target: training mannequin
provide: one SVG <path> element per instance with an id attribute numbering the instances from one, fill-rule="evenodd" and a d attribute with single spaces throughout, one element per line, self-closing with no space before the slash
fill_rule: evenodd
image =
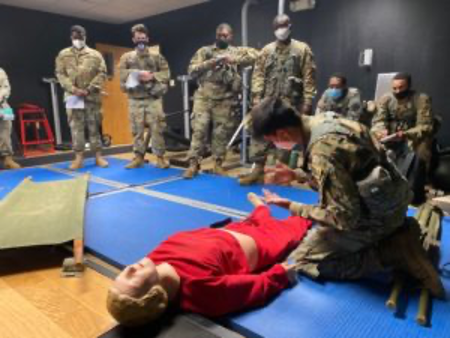
<path id="1" fill-rule="evenodd" d="M 293 248 L 297 246 L 311 225 L 310 221 L 298 216 L 291 216 L 284 220 L 277 220 L 271 216 L 269 208 L 254 194 L 250 193 L 248 197 L 255 209 L 246 220 L 230 223 L 221 229 L 203 228 L 192 231 L 180 232 L 170 237 L 140 261 L 127 267 L 118 275 L 109 291 L 107 303 L 108 310 L 118 322 L 130 326 L 144 324 L 161 316 L 169 305 L 177 306 L 183 310 L 198 313 L 211 317 L 218 316 L 252 307 L 264 305 L 268 300 L 295 281 L 295 274 L 288 263 L 279 264 Z"/>

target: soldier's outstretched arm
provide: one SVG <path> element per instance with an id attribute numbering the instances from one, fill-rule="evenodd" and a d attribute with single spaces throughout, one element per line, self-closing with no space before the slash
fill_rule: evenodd
<path id="1" fill-rule="evenodd" d="M 11 89 L 8 78 L 6 72 L 2 69 L 0 67 L 0 104 L 5 102 L 9 97 L 11 93 Z"/>
<path id="2" fill-rule="evenodd" d="M 290 206 L 290 211 L 294 214 L 335 228 L 341 230 L 354 228 L 358 226 L 358 221 L 361 214 L 359 193 L 355 182 L 343 165 L 336 161 L 331 161 L 326 156 L 314 155 L 311 154 L 312 162 L 312 178 L 317 184 L 321 202 L 317 205 L 309 205 L 293 203 Z"/>

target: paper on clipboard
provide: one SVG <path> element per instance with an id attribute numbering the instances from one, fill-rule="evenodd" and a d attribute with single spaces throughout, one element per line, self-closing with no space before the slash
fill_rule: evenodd
<path id="1" fill-rule="evenodd" d="M 85 103 L 84 98 L 79 96 L 73 95 L 67 97 L 65 102 L 66 104 L 66 108 L 69 109 L 84 109 L 85 107 Z"/>
<path id="2" fill-rule="evenodd" d="M 139 76 L 140 72 L 138 71 L 133 71 L 129 73 L 126 83 L 126 87 L 129 88 L 133 88 L 137 87 L 140 83 Z"/>

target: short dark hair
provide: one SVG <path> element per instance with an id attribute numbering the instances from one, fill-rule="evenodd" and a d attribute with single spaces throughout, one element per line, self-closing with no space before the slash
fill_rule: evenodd
<path id="1" fill-rule="evenodd" d="M 147 28 L 144 24 L 135 24 L 131 29 L 132 36 L 134 37 L 134 36 L 136 32 L 143 33 L 148 37 L 149 33 L 148 29 Z"/>
<path id="2" fill-rule="evenodd" d="M 411 87 L 412 83 L 412 78 L 410 74 L 405 72 L 398 72 L 393 78 L 393 80 L 403 80 L 407 81 L 408 85 L 408 87 Z"/>
<path id="3" fill-rule="evenodd" d="M 286 21 L 289 25 L 291 24 L 291 20 L 290 17 L 286 14 L 280 14 L 276 16 L 273 21 L 273 27 L 275 28 L 280 24 L 278 23 L 282 22 Z"/>
<path id="4" fill-rule="evenodd" d="M 70 32 L 71 30 L 71 34 L 76 33 L 77 33 L 85 37 L 86 35 L 86 29 L 80 25 L 74 25 L 73 27 L 72 25 Z"/>
<path id="5" fill-rule="evenodd" d="M 266 98 L 259 104 L 253 108 L 251 112 L 252 116 L 252 133 L 254 138 L 261 139 L 265 136 L 274 135 L 277 130 L 292 127 L 300 127 L 302 123 L 300 115 L 294 108 L 278 98 Z"/>
<path id="6" fill-rule="evenodd" d="M 347 85 L 347 78 L 343 73 L 337 72 L 335 73 L 334 73 L 330 76 L 330 80 L 332 78 L 336 78 L 340 79 L 343 85 Z"/>
<path id="7" fill-rule="evenodd" d="M 233 30 L 230 24 L 226 23 L 222 23 L 218 25 L 216 29 L 216 32 L 219 32 L 225 29 L 226 30 L 231 34 L 233 34 Z"/>

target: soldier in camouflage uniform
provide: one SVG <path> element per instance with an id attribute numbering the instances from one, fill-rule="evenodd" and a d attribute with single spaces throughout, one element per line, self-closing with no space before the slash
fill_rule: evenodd
<path id="1" fill-rule="evenodd" d="M 330 77 L 328 89 L 324 92 L 317 105 L 315 113 L 316 115 L 330 111 L 334 112 L 343 117 L 356 121 L 361 122 L 363 113 L 363 109 L 360 94 L 358 88 L 351 88 L 347 87 L 347 79 L 343 74 L 335 73 Z"/>
<path id="2" fill-rule="evenodd" d="M 213 171 L 217 174 L 225 174 L 222 164 L 226 155 L 226 147 L 239 118 L 238 113 L 239 106 L 238 101 L 238 96 L 241 91 L 241 80 L 240 71 L 242 67 L 252 65 L 258 53 L 252 48 L 230 46 L 233 36 L 232 28 L 227 24 L 220 24 L 216 30 L 216 44 L 209 46 L 203 47 L 197 51 L 192 59 L 188 70 L 190 75 L 198 81 L 199 87 L 194 96 L 193 117 L 192 124 L 193 132 L 190 149 L 188 155 L 191 164 L 184 174 L 184 178 L 191 178 L 197 175 L 200 168 L 199 162 L 208 136 L 209 126 L 212 122 L 212 153 L 214 160 L 214 167 Z"/>
<path id="3" fill-rule="evenodd" d="M 415 194 L 414 199 L 415 203 L 422 203 L 425 197 L 424 186 L 431 159 L 432 151 L 432 144 L 434 133 L 434 121 L 431 106 L 431 100 L 429 96 L 425 94 L 417 92 L 411 89 L 411 78 L 410 74 L 400 73 L 393 77 L 392 86 L 392 92 L 385 95 L 378 101 L 377 112 L 372 121 L 372 131 L 377 138 L 381 140 L 388 135 L 395 135 L 395 138 L 384 145 L 389 149 L 401 171 L 406 175 L 409 169 L 407 164 L 408 154 L 415 153 L 418 160 L 416 168 L 418 171 L 415 176 L 421 178 L 420 181 L 415 183 L 414 192 Z"/>
<path id="4" fill-rule="evenodd" d="M 313 54 L 310 48 L 306 43 L 291 39 L 291 22 L 289 17 L 283 14 L 276 17 L 273 24 L 277 41 L 271 43 L 264 47 L 256 62 L 252 82 L 253 103 L 257 104 L 265 97 L 278 97 L 285 101 L 304 114 L 312 114 L 312 102 L 316 92 L 315 72 L 316 68 Z M 256 163 L 252 172 L 239 180 L 240 184 L 245 185 L 263 181 L 265 163 L 269 147 L 269 143 L 252 139 L 250 150 L 250 155 Z"/>
<path id="5" fill-rule="evenodd" d="M 71 96 L 77 96 L 84 99 L 84 109 L 67 109 L 68 122 L 71 130 L 73 146 L 76 156 L 70 167 L 72 171 L 83 167 L 85 144 L 85 128 L 87 127 L 89 134 L 89 141 L 91 150 L 95 151 L 96 159 L 96 165 L 102 167 L 108 167 L 108 162 L 101 155 L 102 145 L 101 140 L 100 129 L 102 121 L 101 104 L 101 98 L 102 86 L 106 79 L 106 66 L 102 55 L 97 51 L 91 48 L 86 45 L 86 32 L 84 28 L 80 26 L 73 26 L 71 29 L 71 38 L 73 46 L 62 50 L 58 55 L 56 59 L 56 75 L 60 84 L 64 90 L 66 100 Z"/>
<path id="6" fill-rule="evenodd" d="M 6 169 L 17 169 L 21 166 L 12 159 L 13 152 L 11 142 L 12 125 L 12 121 L 8 120 L 4 120 L 0 111 L 0 164 Z M 7 102 L 11 92 L 10 86 L 6 72 L 0 67 L 0 109 L 5 109 L 10 108 Z"/>
<path id="7" fill-rule="evenodd" d="M 308 205 L 292 202 L 269 192 L 265 193 L 266 201 L 289 209 L 292 213 L 315 221 L 316 225 L 307 235 L 301 244 L 291 255 L 294 260 L 298 270 L 314 278 L 355 279 L 392 266 L 405 271 L 418 279 L 436 296 L 444 296 L 444 291 L 439 276 L 427 259 L 420 242 L 420 230 L 414 220 L 405 218 L 411 194 L 406 180 L 388 159 L 380 145 L 372 136 L 365 126 L 357 122 L 342 118 L 331 112 L 311 117 L 300 114 L 280 100 L 267 99 L 252 111 L 254 137 L 263 137 L 277 145 L 300 144 L 305 147 L 305 160 L 301 173 L 288 168 L 280 169 L 278 176 L 290 176 L 292 180 L 297 178 L 306 179 L 319 194 L 319 202 L 315 205 Z"/>
<path id="8" fill-rule="evenodd" d="M 153 153 L 157 156 L 156 166 L 160 168 L 169 168 L 169 163 L 164 159 L 165 147 L 164 132 L 167 126 L 162 99 L 163 95 L 167 93 L 170 76 L 170 72 L 168 64 L 166 60 L 161 54 L 151 51 L 148 46 L 149 41 L 147 28 L 143 24 L 139 24 L 132 27 L 132 39 L 135 46 L 135 50 L 124 54 L 120 60 L 120 77 L 121 89 L 128 94 L 130 123 L 134 140 L 133 150 L 135 154 L 135 158 L 125 167 L 129 169 L 141 167 L 144 163 L 144 159 L 148 144 L 146 144 L 144 136 L 146 125 L 149 129 L 148 132 L 151 136 L 151 141 Z M 135 75 L 132 73 L 138 73 L 139 84 L 136 86 L 127 85 L 130 76 Z"/>

